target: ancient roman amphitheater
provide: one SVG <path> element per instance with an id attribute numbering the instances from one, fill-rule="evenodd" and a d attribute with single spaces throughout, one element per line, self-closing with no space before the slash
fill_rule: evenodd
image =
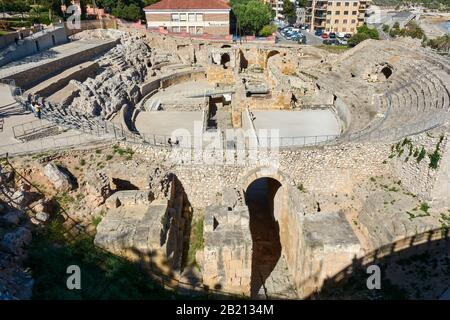
<path id="1" fill-rule="evenodd" d="M 185 294 L 208 292 L 249 296 L 253 298 L 309 298 L 321 295 L 330 284 L 337 286 L 358 268 L 379 263 L 392 286 L 405 281 L 399 276 L 405 265 L 414 265 L 414 257 L 425 252 L 438 259 L 434 270 L 450 268 L 449 245 L 445 241 L 450 223 L 450 151 L 449 134 L 450 64 L 448 58 L 433 53 L 411 40 L 378 41 L 370 40 L 339 54 L 309 46 L 285 46 L 266 43 L 222 43 L 120 29 L 55 30 L 57 43 L 59 32 L 67 32 L 70 41 L 62 40 L 46 50 L 38 46 L 38 53 L 14 61 L 14 49 L 0 56 L 2 92 L 12 102 L 6 103 L 0 152 L 9 156 L 2 168 L 2 229 L 9 207 L 26 213 L 31 222 L 17 222 L 15 228 L 43 228 L 55 215 L 48 207 L 49 199 L 63 191 L 76 197 L 63 216 L 79 229 L 92 229 L 92 216 L 102 219 L 94 231 L 96 245 L 110 252 L 142 263 L 151 274 L 166 279 L 164 284 Z M 450 287 L 449 272 L 413 285 L 425 297 L 437 298 Z M 26 247 L 27 242 L 10 230 L 3 246 L 15 244 Z M 42 104 L 42 121 L 29 114 L 29 106 Z M 8 180 L 8 170 L 14 171 L 29 183 Z M 197 243 L 193 244 L 193 229 L 199 232 Z"/>

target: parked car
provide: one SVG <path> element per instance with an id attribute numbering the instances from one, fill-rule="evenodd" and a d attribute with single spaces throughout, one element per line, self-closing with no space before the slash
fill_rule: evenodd
<path id="1" fill-rule="evenodd" d="M 322 33 L 321 36 L 321 38 L 326 39 L 328 38 L 328 34 L 326 33 Z"/>
<path id="2" fill-rule="evenodd" d="M 346 38 L 338 38 L 337 40 L 340 45 L 348 45 L 348 42 Z"/>
<path id="3" fill-rule="evenodd" d="M 327 39 L 323 40 L 323 44 L 328 45 L 337 45 L 339 44 L 338 40 L 334 38 L 335 39 Z"/>
<path id="4" fill-rule="evenodd" d="M 315 35 L 317 36 L 321 36 L 323 33 L 324 32 L 320 29 L 319 29 L 315 31 Z"/>
<path id="5" fill-rule="evenodd" d="M 297 42 L 302 38 L 302 34 L 298 33 L 297 33 L 291 37 L 290 40 L 294 41 L 298 41 Z"/>
<path id="6" fill-rule="evenodd" d="M 343 32 L 337 32 L 336 35 L 338 38 L 344 38 L 345 37 L 345 33 Z"/>
<path id="7" fill-rule="evenodd" d="M 332 32 L 329 33 L 329 38 L 331 39 L 335 39 L 336 37 L 336 33 Z"/>
<path id="8" fill-rule="evenodd" d="M 347 35 L 346 33 L 344 37 L 348 39 L 352 37 L 352 34 L 347 33 Z"/>

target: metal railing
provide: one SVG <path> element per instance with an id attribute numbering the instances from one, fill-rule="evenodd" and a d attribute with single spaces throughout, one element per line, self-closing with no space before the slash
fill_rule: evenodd
<path id="1" fill-rule="evenodd" d="M 323 135 L 288 137 L 245 137 L 245 142 L 229 140 L 224 136 L 218 136 L 219 142 L 213 147 L 213 143 L 209 140 L 210 136 L 181 136 L 154 134 L 142 134 L 131 132 L 124 128 L 107 121 L 96 118 L 88 118 L 75 112 L 71 113 L 71 118 L 65 118 L 61 114 L 56 117 L 51 111 L 47 114 L 43 111 L 43 118 L 59 126 L 80 131 L 96 138 L 105 138 L 114 141 L 125 141 L 149 146 L 169 148 L 177 148 L 199 150 L 199 144 L 201 149 L 228 152 L 232 150 L 236 151 L 275 148 L 292 148 L 334 145 L 344 143 L 371 141 L 380 141 L 384 142 L 397 140 L 403 137 L 417 134 L 439 126 L 448 120 L 448 108 L 433 114 L 425 119 L 415 123 L 397 126 L 393 128 L 382 128 L 392 109 L 391 94 L 412 83 L 407 83 L 387 91 L 384 96 L 387 102 L 387 108 L 380 120 L 376 120 L 367 128 L 353 133 L 341 135 Z M 78 138 L 79 142 L 74 142 L 75 137 L 70 138 L 66 137 L 48 139 L 49 143 L 38 147 L 41 142 L 29 143 L 21 148 L 18 143 L 1 147 L 0 150 L 10 151 L 14 153 L 22 153 L 26 150 L 39 151 L 51 148 L 62 148 L 84 143 L 87 139 Z M 25 108 L 29 97 L 23 97 L 23 91 L 15 85 L 14 80 L 1 80 L 1 82 L 10 85 L 13 98 Z M 54 105 L 53 108 L 65 109 L 63 106 Z M 58 139 L 66 140 L 62 142 Z"/>

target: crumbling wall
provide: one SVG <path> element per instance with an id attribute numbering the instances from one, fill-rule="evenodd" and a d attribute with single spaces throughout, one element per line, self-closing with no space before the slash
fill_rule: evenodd
<path id="1" fill-rule="evenodd" d="M 450 155 L 450 144 L 448 140 L 448 128 L 443 127 L 439 129 L 413 136 L 411 136 L 391 145 L 391 151 L 389 157 L 389 162 L 392 167 L 392 173 L 396 179 L 399 179 L 404 187 L 424 201 L 429 201 L 439 206 L 444 206 L 449 204 L 450 185 L 449 183 L 450 167 L 449 163 Z M 436 163 L 436 168 L 433 169 L 430 156 L 439 148 L 437 152 L 440 158 Z"/>

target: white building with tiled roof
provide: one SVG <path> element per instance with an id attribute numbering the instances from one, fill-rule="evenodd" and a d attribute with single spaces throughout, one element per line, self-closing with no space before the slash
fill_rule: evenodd
<path id="1" fill-rule="evenodd" d="M 153 28 L 157 29 L 162 28 L 166 29 L 170 32 L 179 33 L 187 33 L 195 35 L 208 34 L 221 36 L 230 34 L 230 13 L 231 9 L 226 0 L 161 0 L 161 1 L 144 8 L 148 28 Z"/>

